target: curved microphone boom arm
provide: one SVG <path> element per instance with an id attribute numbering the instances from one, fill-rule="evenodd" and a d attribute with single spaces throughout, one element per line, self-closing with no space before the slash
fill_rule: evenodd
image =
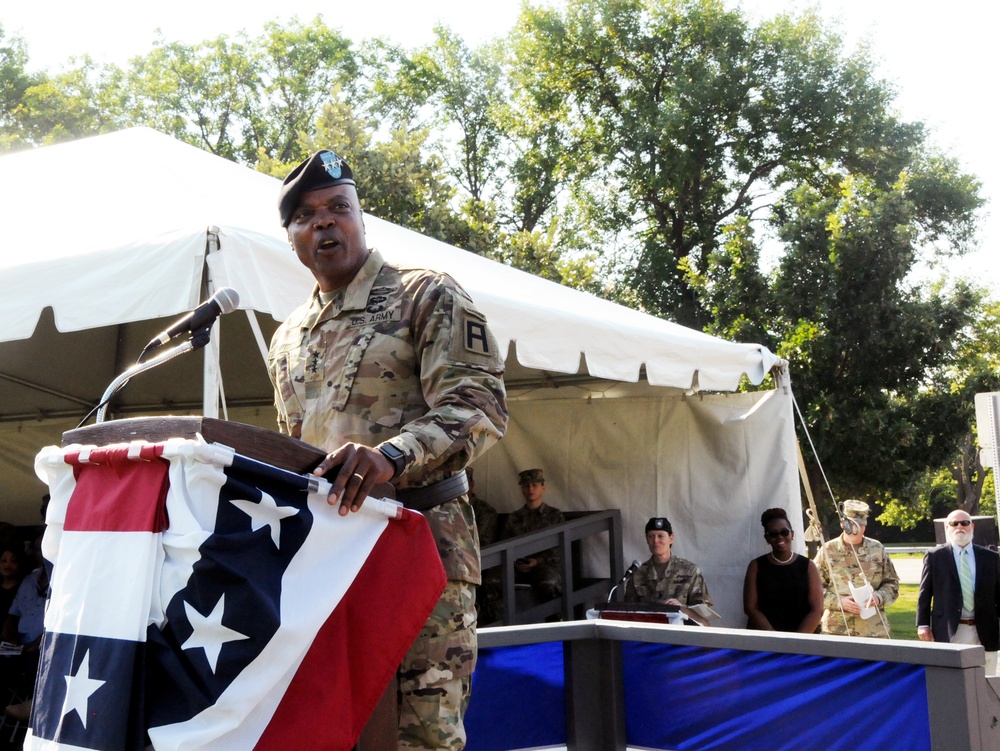
<path id="1" fill-rule="evenodd" d="M 207 328 L 198 333 L 189 340 L 161 353 L 147 361 L 137 363 L 114 379 L 103 394 L 96 416 L 96 423 L 103 423 L 111 398 L 133 377 L 173 359 L 178 356 L 205 346 L 209 340 L 209 329 Z"/>
<path id="2" fill-rule="evenodd" d="M 162 332 L 150 340 L 140 355 L 136 364 L 120 375 L 109 385 L 96 409 L 97 413 L 96 422 L 100 423 L 104 421 L 110 399 L 134 376 L 159 365 L 181 354 L 204 347 L 210 340 L 210 330 L 220 316 L 235 311 L 239 304 L 239 295 L 235 289 L 224 287 L 216 291 L 214 295 L 191 312 L 186 314 Z M 188 341 L 144 362 L 146 355 L 174 339 L 184 335 L 189 335 Z M 94 411 L 93 409 L 81 422 L 81 426 Z"/>
<path id="3" fill-rule="evenodd" d="M 635 571 L 639 568 L 640 564 L 638 560 L 633 560 L 632 564 L 628 568 L 621 579 L 612 587 L 605 603 L 610 604 L 615 592 L 621 584 L 625 583 L 630 578 L 634 575 Z"/>

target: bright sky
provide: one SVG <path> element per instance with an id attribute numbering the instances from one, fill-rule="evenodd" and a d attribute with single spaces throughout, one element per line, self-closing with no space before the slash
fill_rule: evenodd
<path id="1" fill-rule="evenodd" d="M 924 120 L 932 129 L 933 141 L 950 152 L 983 181 L 985 195 L 991 200 L 981 236 L 981 250 L 960 265 L 982 281 L 992 278 L 994 290 L 1000 290 L 1000 180 L 1000 153 L 995 140 L 994 100 L 998 69 L 994 35 L 998 11 L 982 0 L 951 0 L 947 3 L 909 0 L 743 0 L 744 8 L 763 17 L 785 10 L 800 11 L 815 4 L 825 18 L 838 21 L 850 47 L 867 38 L 882 64 L 882 74 L 898 84 L 900 112 L 908 119 Z M 258 33 L 267 21 L 285 22 L 294 16 L 306 22 L 321 14 L 328 25 L 340 28 L 352 41 L 381 35 L 409 47 L 431 41 L 433 25 L 443 21 L 472 45 L 508 32 L 518 16 L 521 0 L 425 0 L 420 3 L 385 0 L 334 4 L 324 0 L 245 0 L 235 6 L 210 0 L 170 0 L 161 4 L 114 0 L 23 2 L 7 1 L 0 15 L 6 33 L 18 33 L 27 40 L 32 67 L 56 70 L 72 56 L 88 53 L 98 61 L 120 64 L 151 49 L 158 28 L 167 41 L 199 42 L 221 34 Z"/>

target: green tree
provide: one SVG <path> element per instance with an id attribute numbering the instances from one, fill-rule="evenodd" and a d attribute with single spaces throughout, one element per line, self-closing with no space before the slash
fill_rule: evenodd
<path id="1" fill-rule="evenodd" d="M 946 457 L 940 464 L 914 476 L 911 484 L 896 494 L 886 494 L 886 510 L 881 520 L 909 529 L 922 518 L 943 516 L 955 508 L 961 508 L 971 514 L 996 513 L 991 472 L 983 467 L 980 460 L 974 402 L 976 394 L 1000 390 L 1000 303 L 987 297 L 985 292 L 980 291 L 972 325 L 959 337 L 953 358 L 935 371 L 914 399 L 911 409 L 918 417 L 918 429 L 942 442 Z"/>
<path id="2" fill-rule="evenodd" d="M 8 149 L 19 142 L 21 135 L 18 131 L 17 122 L 13 115 L 14 111 L 21 101 L 25 92 L 33 83 L 32 77 L 25 71 L 28 60 L 27 46 L 23 39 L 16 35 L 8 37 L 0 23 L 0 148 Z"/>
<path id="3" fill-rule="evenodd" d="M 434 154 L 424 157 L 423 150 L 428 134 L 425 130 L 408 131 L 399 127 L 383 134 L 371 118 L 357 111 L 334 91 L 324 108 L 313 133 L 300 139 L 290 160 L 284 163 L 261 152 L 257 169 L 282 178 L 299 161 L 319 148 L 333 148 L 347 159 L 356 175 L 359 197 L 366 212 L 422 233 L 453 243 L 473 234 L 466 222 L 450 208 L 456 190 L 445 180 L 440 162 Z"/>
<path id="4" fill-rule="evenodd" d="M 875 163 L 874 177 L 828 169 L 821 178 L 800 184 L 779 200 L 771 217 L 784 250 L 774 270 L 766 275 L 760 269 L 759 252 L 745 222 L 737 222 L 729 229 L 729 240 L 711 255 L 704 275 L 689 269 L 693 284 L 721 333 L 754 333 L 790 363 L 792 381 L 817 451 L 813 454 L 804 442 L 816 495 L 827 496 L 818 470 L 821 463 L 838 497 L 864 496 L 911 506 L 926 502 L 932 478 L 968 444 L 973 389 L 983 387 L 996 365 L 973 357 L 986 334 L 976 319 L 984 295 L 963 282 L 916 285 L 912 276 L 920 261 L 963 252 L 973 239 L 981 200 L 978 183 L 952 160 L 909 149 L 910 161 L 890 184 L 885 166 Z M 968 463 L 954 466 L 970 493 L 981 478 Z"/>
<path id="5" fill-rule="evenodd" d="M 739 215 L 754 216 L 774 194 L 832 164 L 847 167 L 883 146 L 882 134 L 897 129 L 889 111 L 892 90 L 876 78 L 865 50 L 845 55 L 839 38 L 809 12 L 797 18 L 782 16 L 753 28 L 739 10 L 729 10 L 721 0 L 571 0 L 564 10 L 545 7 L 527 8 L 520 21 L 521 49 L 531 54 L 521 67 L 535 67 L 535 78 L 546 91 L 560 91 L 571 112 L 578 178 L 590 178 L 577 188 L 601 206 L 593 215 L 607 232 L 628 235 L 634 250 L 629 279 L 646 309 L 690 325 L 708 322 L 689 283 L 688 270 L 703 271 L 725 225 Z"/>
<path id="6" fill-rule="evenodd" d="M 290 161 L 303 134 L 312 133 L 323 109 L 335 89 L 350 91 L 357 84 L 358 66 L 351 42 L 317 18 L 308 25 L 294 19 L 285 27 L 270 22 L 259 37 L 251 38 L 242 32 L 235 40 L 224 35 L 196 45 L 160 42 L 149 54 L 132 59 L 123 82 L 123 105 L 132 123 L 145 124 L 224 157 L 252 163 L 262 154 L 280 161 Z"/>
<path id="7" fill-rule="evenodd" d="M 447 27 L 438 26 L 433 44 L 408 54 L 395 49 L 379 61 L 373 89 L 378 95 L 377 111 L 390 115 L 398 127 L 413 127 L 410 123 L 425 124 L 439 136 L 425 141 L 456 185 L 454 208 L 465 228 L 459 236 L 434 235 L 467 249 L 554 280 L 598 290 L 594 250 L 584 248 L 571 213 L 559 209 L 557 198 L 568 172 L 565 166 L 571 146 L 559 141 L 566 113 L 543 105 L 542 89 L 530 91 L 519 85 L 523 71 L 514 75 L 507 45 L 495 41 L 473 49 Z"/>
<path id="8" fill-rule="evenodd" d="M 105 71 L 85 57 L 63 72 L 53 75 L 45 73 L 28 73 L 26 69 L 29 58 L 25 41 L 16 35 L 7 40 L 0 25 L 0 151 L 49 144 L 120 128 L 122 124 L 114 108 L 105 108 L 99 93 L 99 82 Z"/>

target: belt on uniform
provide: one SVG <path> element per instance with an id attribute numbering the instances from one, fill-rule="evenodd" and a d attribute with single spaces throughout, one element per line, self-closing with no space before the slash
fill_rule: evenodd
<path id="1" fill-rule="evenodd" d="M 962 625 L 974 626 L 975 624 L 975 619 L 959 619 L 959 624 Z"/>
<path id="2" fill-rule="evenodd" d="M 396 491 L 396 500 L 401 501 L 406 508 L 418 511 L 424 511 L 459 497 L 467 493 L 469 489 L 468 479 L 464 469 L 456 474 L 437 482 L 423 487 L 402 489 Z"/>

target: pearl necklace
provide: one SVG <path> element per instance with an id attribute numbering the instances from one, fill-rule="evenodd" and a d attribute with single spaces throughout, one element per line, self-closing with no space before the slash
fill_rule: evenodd
<path id="1" fill-rule="evenodd" d="M 768 555 L 772 562 L 776 565 L 782 566 L 789 565 L 794 559 L 796 554 L 794 552 L 790 552 L 789 558 L 785 560 L 780 560 L 776 558 L 772 551 Z"/>

